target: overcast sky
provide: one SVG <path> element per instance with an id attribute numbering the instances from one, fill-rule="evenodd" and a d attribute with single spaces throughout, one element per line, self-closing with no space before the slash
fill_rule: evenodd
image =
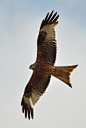
<path id="1" fill-rule="evenodd" d="M 24 127 L 33 128 L 85 128 L 86 126 L 86 0 L 28 0 L 0 0 L 0 128 L 26 128 Z M 62 66 L 67 66 L 76 64 L 80 65 L 74 71 L 71 76 L 71 81 L 73 88 L 69 88 L 66 84 L 57 79 L 52 77 L 48 88 L 45 93 L 40 99 L 34 107 L 34 111 L 35 115 L 34 119 L 29 121 L 29 120 L 24 118 L 24 114 L 22 114 L 21 101 L 24 89 L 31 76 L 32 72 L 29 68 L 28 70 L 29 65 L 35 62 L 37 50 L 37 38 L 41 22 L 48 12 L 50 12 L 53 10 L 57 11 L 59 15 L 59 23 L 56 28 L 57 50 L 57 56 L 55 65 Z"/>

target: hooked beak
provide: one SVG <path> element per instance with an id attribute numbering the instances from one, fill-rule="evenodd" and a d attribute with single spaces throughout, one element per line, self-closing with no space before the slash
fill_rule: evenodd
<path id="1" fill-rule="evenodd" d="M 30 65 L 29 68 L 30 69 L 31 69 Z"/>
<path id="2" fill-rule="evenodd" d="M 30 67 L 29 65 L 29 69 L 32 69 L 31 65 Z"/>

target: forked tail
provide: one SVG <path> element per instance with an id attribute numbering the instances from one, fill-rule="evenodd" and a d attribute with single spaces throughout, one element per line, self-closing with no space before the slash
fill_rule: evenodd
<path id="1" fill-rule="evenodd" d="M 72 86 L 70 82 L 70 78 L 71 72 L 79 65 L 74 65 L 72 66 L 67 66 L 59 67 L 55 67 L 54 66 L 55 70 L 53 70 L 52 75 L 57 78 L 59 79 L 68 85 L 72 88 Z"/>

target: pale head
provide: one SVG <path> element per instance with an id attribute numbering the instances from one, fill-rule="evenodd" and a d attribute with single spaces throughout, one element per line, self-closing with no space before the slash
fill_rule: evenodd
<path id="1" fill-rule="evenodd" d="M 34 64 L 30 65 L 29 69 L 35 70 L 36 66 L 35 62 Z"/>

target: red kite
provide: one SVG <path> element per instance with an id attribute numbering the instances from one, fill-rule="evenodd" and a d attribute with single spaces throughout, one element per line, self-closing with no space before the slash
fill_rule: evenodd
<path id="1" fill-rule="evenodd" d="M 22 108 L 22 112 L 25 113 L 25 119 L 28 115 L 28 119 L 32 118 L 32 120 L 34 115 L 33 111 L 33 107 L 35 104 L 43 94 L 47 88 L 50 81 L 50 79 L 52 75 L 57 78 L 64 82 L 65 83 L 72 88 L 72 86 L 70 82 L 70 76 L 71 72 L 79 65 L 67 66 L 60 67 L 54 66 L 54 65 L 56 58 L 56 51 L 57 49 L 55 35 L 55 31 L 54 29 L 58 22 L 59 15 L 57 15 L 57 11 L 54 15 L 53 12 L 53 10 L 50 14 L 48 13 L 43 21 L 42 21 L 37 41 L 37 55 L 36 62 L 28 67 L 33 70 L 33 73 L 31 77 L 29 82 L 27 84 L 24 93 L 21 103 Z"/>

